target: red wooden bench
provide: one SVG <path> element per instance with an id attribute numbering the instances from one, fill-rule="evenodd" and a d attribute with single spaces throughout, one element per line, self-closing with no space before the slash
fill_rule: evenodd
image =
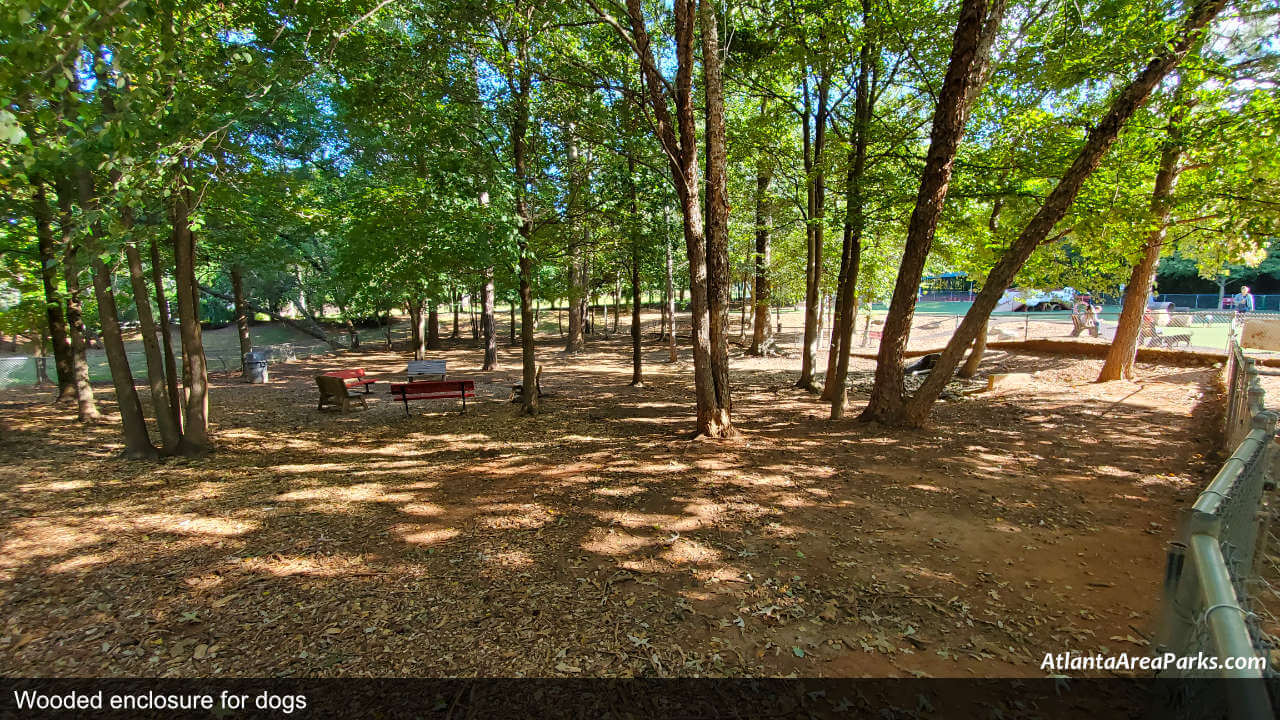
<path id="1" fill-rule="evenodd" d="M 445 380 L 443 381 L 414 381 L 402 383 L 390 383 L 390 390 L 393 400 L 401 400 L 404 404 L 406 415 L 409 415 L 408 401 L 420 399 L 457 398 L 462 399 L 462 412 L 465 413 L 467 397 L 475 398 L 474 382 L 470 380 Z"/>
<path id="2" fill-rule="evenodd" d="M 363 386 L 365 395 L 371 393 L 370 385 L 375 384 L 376 380 L 366 376 L 364 368 L 354 368 L 352 369 L 340 370 L 324 373 L 325 376 L 343 379 L 348 387 Z"/>

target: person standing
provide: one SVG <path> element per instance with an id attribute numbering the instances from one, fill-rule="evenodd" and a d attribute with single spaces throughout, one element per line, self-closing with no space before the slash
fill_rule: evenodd
<path id="1" fill-rule="evenodd" d="M 1241 291 L 1233 297 L 1233 306 L 1237 314 L 1251 312 L 1255 310 L 1255 299 L 1248 286 L 1242 286 Z"/>

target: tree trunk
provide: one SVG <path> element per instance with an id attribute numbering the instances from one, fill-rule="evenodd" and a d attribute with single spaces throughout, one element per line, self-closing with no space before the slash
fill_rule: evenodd
<path id="1" fill-rule="evenodd" d="M 484 270 L 484 283 L 482 293 L 482 322 L 485 347 L 483 366 L 483 371 L 492 371 L 497 369 L 497 361 L 496 354 L 497 350 L 496 331 L 494 269 L 491 267 Z"/>
<path id="2" fill-rule="evenodd" d="M 985 353 L 986 348 L 988 324 L 985 323 L 974 340 L 973 345 L 967 358 L 964 364 L 957 373 L 958 377 L 967 379 L 975 376 L 979 368 Z"/>
<path id="3" fill-rule="evenodd" d="M 33 214 L 36 222 L 38 246 L 41 268 L 41 279 L 45 302 L 45 315 L 52 344 L 58 383 L 57 400 L 75 395 L 71 348 L 63 307 L 63 301 L 59 294 L 57 282 L 57 269 L 58 265 L 53 228 L 53 213 L 48 201 L 44 180 L 34 177 L 32 181 L 35 187 L 33 202 Z"/>
<path id="4" fill-rule="evenodd" d="M 814 374 L 816 367 L 821 325 L 820 291 L 821 287 L 825 205 L 824 153 L 827 121 L 830 74 L 825 68 L 820 70 L 817 113 L 813 117 L 813 138 L 810 142 L 810 105 L 806 67 L 803 127 L 807 194 L 806 241 L 807 248 L 806 271 L 805 319 L 803 338 L 801 374 L 796 386 L 811 392 L 817 392 Z"/>
<path id="5" fill-rule="evenodd" d="M 748 354 L 758 356 L 768 354 L 773 336 L 768 309 L 771 298 L 771 288 L 769 274 L 771 259 L 770 235 L 771 231 L 771 215 L 768 211 L 767 193 L 772 180 L 772 174 L 762 162 L 758 167 L 756 176 L 755 215 L 754 287 L 753 298 L 755 305 L 752 341 Z M 765 107 L 762 101 L 762 115 Z"/>
<path id="6" fill-rule="evenodd" d="M 385 333 L 384 349 L 387 351 L 391 351 L 393 347 L 392 338 L 392 318 L 390 308 L 385 312 L 383 321 Z"/>
<path id="7" fill-rule="evenodd" d="M 452 311 L 452 322 L 450 339 L 456 339 L 460 337 L 459 313 L 460 303 L 460 294 L 455 290 L 451 290 L 450 294 Z"/>
<path id="8" fill-rule="evenodd" d="M 631 241 L 630 283 L 631 287 L 631 325 L 630 332 L 632 344 L 632 365 L 633 372 L 630 384 L 633 387 L 643 387 L 641 317 L 641 283 L 640 272 L 642 232 L 640 225 L 640 210 L 638 192 L 635 183 L 635 170 L 636 166 L 634 154 L 628 152 L 628 187 L 631 205 L 630 229 Z"/>
<path id="9" fill-rule="evenodd" d="M 669 356 L 668 361 L 672 363 L 677 362 L 674 275 L 673 243 L 666 231 L 669 227 L 669 219 L 667 215 L 668 210 L 664 207 L 664 242 L 666 259 L 665 288 L 665 297 L 664 308 L 666 313 L 668 325 L 667 339 Z"/>
<path id="10" fill-rule="evenodd" d="M 878 353 L 875 379 L 868 405 L 860 417 L 865 420 L 894 423 L 899 421 L 905 408 L 903 358 L 910 334 L 918 290 L 950 183 L 955 156 L 967 122 L 970 108 L 985 79 L 992 44 L 998 31 L 1005 7 L 1005 0 L 964 0 L 961 6 L 948 67 L 935 109 L 930 143 L 914 210 L 908 227 L 904 251 Z"/>
<path id="11" fill-rule="evenodd" d="M 101 418 L 92 387 L 87 360 L 87 332 L 83 322 L 80 277 L 80 269 L 77 259 L 79 248 L 74 239 L 74 221 L 72 217 L 72 190 L 70 180 L 61 181 L 55 186 L 59 209 L 59 224 L 63 254 L 64 280 L 67 289 L 66 308 L 66 318 L 71 354 L 73 384 L 77 401 L 78 420 L 82 422 L 98 422 Z"/>
<path id="12" fill-rule="evenodd" d="M 118 313 L 113 290 L 112 273 L 102 258 L 105 231 L 100 221 L 91 224 L 91 266 L 102 339 L 116 396 L 125 444 L 124 457 L 132 459 L 155 458 L 156 451 L 150 440 L 141 403 L 136 390 L 118 319 Z M 97 212 L 98 206 L 92 176 L 87 168 L 80 167 L 75 173 L 78 196 L 81 206 L 86 213 Z"/>
<path id="13" fill-rule="evenodd" d="M 138 313 L 141 338 L 145 354 L 149 390 L 161 441 L 161 452 L 168 456 L 177 452 L 181 438 L 181 428 L 174 421 L 173 408 L 170 406 L 162 351 L 158 340 L 156 323 L 152 311 L 149 291 L 140 255 L 135 244 L 130 240 L 124 246 L 135 303 Z M 121 213 L 126 213 L 127 207 Z"/>
<path id="14" fill-rule="evenodd" d="M 441 348 L 441 344 L 439 328 L 439 314 L 437 302 L 433 300 L 428 303 L 425 334 L 425 350 L 436 350 Z"/>
<path id="15" fill-rule="evenodd" d="M 509 304 L 509 344 L 515 345 L 516 341 L 516 330 L 517 326 L 516 313 L 516 301 L 513 299 Z"/>
<path id="16" fill-rule="evenodd" d="M 827 379 L 832 405 L 830 415 L 831 420 L 839 420 L 844 417 L 847 401 L 846 383 L 857 309 L 857 290 L 861 256 L 861 244 L 865 223 L 863 184 L 872 111 L 870 73 L 875 51 L 870 37 L 866 37 L 860 47 L 858 76 L 855 86 L 855 114 L 846 185 L 846 208 L 842 248 L 842 267 L 831 351 L 836 360 Z M 872 24 L 870 0 L 862 0 L 863 26 L 869 35 Z"/>
<path id="17" fill-rule="evenodd" d="M 1181 125 L 1183 111 L 1177 104 L 1181 99 L 1182 83 L 1174 94 L 1175 109 L 1171 115 L 1156 177 L 1150 208 L 1155 225 L 1147 237 L 1142 257 L 1132 270 L 1115 334 L 1097 381 L 1103 382 L 1134 378 L 1134 366 L 1143 317 L 1166 235 L 1172 208 L 1172 193 L 1176 184 L 1182 152 Z"/>
<path id="18" fill-rule="evenodd" d="M 710 328 L 711 370 L 716 405 L 707 422 L 710 437 L 726 437 L 736 434 L 731 422 L 731 401 L 728 354 L 728 312 L 731 275 L 728 253 L 728 223 L 730 210 L 727 187 L 727 147 L 722 72 L 722 62 L 714 0 L 699 0 L 703 47 L 705 106 L 705 137 L 707 145 L 706 222 L 707 227 L 706 250 L 708 312 Z"/>
<path id="19" fill-rule="evenodd" d="M 521 312 L 522 384 L 519 412 L 523 415 L 536 415 L 539 410 L 538 382 L 535 349 L 532 289 L 533 261 L 529 245 L 532 229 L 532 221 L 527 198 L 529 183 L 526 161 L 526 136 L 529 119 L 529 101 L 532 81 L 528 53 L 528 39 L 522 38 L 518 44 L 519 63 L 515 71 L 518 75 L 515 84 L 515 105 L 511 131 L 512 154 L 515 185 L 516 213 L 519 220 L 517 240 L 518 252 L 518 277 Z"/>
<path id="20" fill-rule="evenodd" d="M 1128 120 L 1149 98 L 1152 91 L 1201 39 L 1202 31 L 1226 4 L 1226 0 L 1201 0 L 1189 10 L 1182 32 L 1154 58 L 1128 86 L 1114 97 L 1106 114 L 1092 129 L 1078 155 L 1025 228 L 992 269 L 983 287 L 923 385 L 910 402 L 901 423 L 914 426 L 922 426 L 929 411 L 955 370 L 963 353 L 992 312 L 1003 292 L 1036 248 L 1049 240 L 1049 234 L 1069 209 L 1084 182 L 1099 164 Z"/>
<path id="21" fill-rule="evenodd" d="M 178 383 L 177 363 L 172 343 L 172 329 L 169 305 L 164 288 L 164 272 L 157 240 L 153 235 L 149 244 L 151 264 L 152 282 L 155 292 L 159 322 L 158 326 L 164 357 L 167 394 L 174 425 L 182 430 L 181 398 Z"/>
<path id="22" fill-rule="evenodd" d="M 230 272 L 233 291 L 233 302 L 236 324 L 238 332 L 242 366 L 242 375 L 244 372 L 244 358 L 252 349 L 252 344 L 249 325 L 249 311 L 246 305 L 240 268 L 238 265 L 232 265 Z"/>
<path id="23" fill-rule="evenodd" d="M 175 276 L 184 367 L 188 370 L 186 377 L 187 394 L 183 415 L 183 433 L 180 452 L 185 455 L 203 455 L 212 449 L 208 428 L 208 374 L 199 313 L 198 296 L 199 289 L 195 274 L 196 264 L 196 241 L 190 222 L 191 202 L 191 191 L 184 187 L 185 179 L 180 171 L 177 181 L 178 187 L 174 197 L 174 216 L 173 229 Z"/>

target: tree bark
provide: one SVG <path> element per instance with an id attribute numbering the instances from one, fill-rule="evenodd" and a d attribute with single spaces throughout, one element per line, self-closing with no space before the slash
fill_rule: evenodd
<path id="1" fill-rule="evenodd" d="M 152 283 L 154 287 L 159 321 L 158 325 L 164 357 L 166 386 L 173 423 L 181 431 L 182 424 L 181 397 L 178 381 L 177 362 L 172 343 L 172 329 L 169 305 L 164 288 L 164 272 L 157 240 L 154 236 L 150 239 L 149 252 L 151 263 Z"/>
<path id="2" fill-rule="evenodd" d="M 78 420 L 82 422 L 98 422 L 101 418 L 91 383 L 87 360 L 87 332 L 83 322 L 78 244 L 74 240 L 74 221 L 72 217 L 73 195 L 74 191 L 68 178 L 58 182 L 55 187 L 59 210 L 60 245 L 63 249 L 64 280 L 67 290 L 65 315 L 71 351 L 72 375 L 77 404 Z"/>
<path id="3" fill-rule="evenodd" d="M 236 324 L 238 332 L 243 374 L 244 370 L 244 358 L 252 349 L 252 344 L 249 325 L 249 310 L 245 303 L 241 270 L 239 265 L 232 265 L 230 272 L 233 291 L 233 302 Z"/>
<path id="4" fill-rule="evenodd" d="M 58 262 L 53 229 L 53 213 L 48 201 L 46 186 L 42 178 L 32 177 L 35 190 L 33 201 L 33 214 L 36 222 L 38 246 L 41 268 L 41 279 L 45 302 L 45 315 L 53 348 L 58 385 L 56 400 L 74 396 L 75 392 L 70 341 L 61 297 L 58 290 L 57 275 Z"/>
<path id="5" fill-rule="evenodd" d="M 1172 208 L 1172 194 L 1177 181 L 1182 153 L 1181 121 L 1184 113 L 1181 106 L 1182 86 L 1182 80 L 1174 94 L 1175 105 L 1168 124 L 1150 205 L 1150 211 L 1155 225 L 1147 237 L 1142 256 L 1132 269 L 1115 334 L 1097 381 L 1103 382 L 1134 378 L 1134 366 L 1143 317 L 1166 235 Z"/>
<path id="6" fill-rule="evenodd" d="M 988 324 L 984 323 L 974 340 L 973 345 L 967 358 L 964 364 L 957 373 L 958 377 L 967 379 L 975 376 L 979 368 L 985 353 L 986 348 Z"/>
<path id="7" fill-rule="evenodd" d="M 1005 0 L 964 0 L 961 6 L 948 67 L 935 109 L 930 143 L 914 210 L 909 223 L 904 251 L 878 353 L 875 379 L 870 399 L 860 419 L 892 423 L 899 421 L 905 409 L 903 359 L 910 333 L 918 290 L 950 183 L 955 156 L 967 122 L 970 108 L 984 81 L 989 63 L 991 46 L 998 32 L 1005 7 Z"/>
<path id="8" fill-rule="evenodd" d="M 914 426 L 923 425 L 929 411 L 955 370 L 960 358 L 994 308 L 1003 292 L 1036 248 L 1049 239 L 1049 234 L 1067 212 L 1084 182 L 1099 164 L 1128 120 L 1149 98 L 1154 89 L 1200 40 L 1204 29 L 1226 4 L 1226 0 L 1201 0 L 1189 10 L 1182 30 L 1174 42 L 1162 48 L 1137 77 L 1113 99 L 1107 112 L 1090 133 L 1075 159 L 1046 199 L 1039 210 L 989 273 L 983 287 L 923 385 L 912 398 L 901 423 Z"/>
<path id="9" fill-rule="evenodd" d="M 441 342 L 439 328 L 439 317 L 438 304 L 434 300 L 428 301 L 426 317 L 425 340 L 425 350 L 436 350 L 441 348 Z"/>
<path id="10" fill-rule="evenodd" d="M 185 455 L 203 455 L 212 450 L 208 429 L 208 372 L 203 342 L 198 300 L 199 287 L 195 277 L 196 257 L 196 241 L 190 222 L 191 202 L 191 190 L 185 186 L 185 172 L 180 172 L 176 180 L 178 186 L 174 195 L 173 226 L 175 281 L 178 300 L 178 310 L 187 393 L 183 414 L 183 433 L 180 452 Z"/>
<path id="11" fill-rule="evenodd" d="M 715 403 L 708 425 L 711 437 L 724 437 L 736 434 L 731 422 L 731 399 L 728 354 L 728 316 L 731 273 L 728 254 L 728 223 L 730 210 L 727 187 L 727 147 L 721 53 L 714 0 L 699 0 L 702 35 L 705 103 L 705 133 L 708 169 L 706 186 L 707 222 L 707 292 L 710 329 L 711 366 Z"/>
<path id="12" fill-rule="evenodd" d="M 673 363 L 677 362 L 675 304 L 673 243 L 668 233 L 669 224 L 668 209 L 664 207 L 664 243 L 666 259 L 665 290 L 664 308 L 666 313 L 667 323 L 668 362 Z"/>
<path id="13" fill-rule="evenodd" d="M 103 259 L 105 232 L 100 222 L 91 224 L 91 267 L 103 345 L 107 358 L 121 418 L 121 428 L 125 443 L 124 456 L 130 459 L 155 458 L 156 451 L 150 440 L 141 403 L 134 382 L 118 319 L 118 313 L 113 290 L 112 272 Z M 87 214 L 96 212 L 98 204 L 90 171 L 82 167 L 75 170 L 76 187 L 80 204 Z"/>
<path id="14" fill-rule="evenodd" d="M 593 9 L 634 47 L 644 81 L 656 137 L 665 151 L 674 187 L 681 206 L 690 280 L 689 284 L 698 435 L 718 438 L 734 434 L 728 402 L 727 366 L 715 367 L 721 362 L 711 339 L 712 318 L 709 295 L 724 293 L 724 286 L 708 292 L 708 276 L 724 284 L 728 275 L 718 275 L 722 247 L 709 248 L 700 199 L 696 121 L 692 90 L 695 32 L 699 21 L 696 0 L 677 0 L 673 3 L 676 71 L 673 84 L 668 82 L 659 70 L 646 24 L 642 0 L 626 0 L 628 30 L 596 4 Z M 706 4 L 702 15 L 709 143 L 718 146 L 710 150 L 708 166 L 718 166 L 723 159 L 723 103 L 718 36 L 713 8 Z M 708 187 L 709 207 L 716 213 L 727 212 L 723 185 Z M 723 218 L 711 218 L 716 234 Z M 722 375 L 727 382 L 717 385 L 716 376 Z M 676 112 L 674 120 L 669 109 L 673 101 Z M 708 267 L 709 260 L 717 266 L 712 272 Z"/>
<path id="15" fill-rule="evenodd" d="M 483 366 L 483 371 L 492 371 L 497 369 L 497 349 L 496 330 L 494 269 L 490 267 L 484 270 L 484 283 L 482 293 L 482 324 L 485 346 Z"/>
<path id="16" fill-rule="evenodd" d="M 157 326 L 152 312 L 150 296 L 140 254 L 134 242 L 130 239 L 124 246 L 131 284 L 139 319 L 140 332 L 146 360 L 148 385 L 161 443 L 161 452 L 168 456 L 177 452 L 182 435 L 180 426 L 174 422 L 174 412 L 170 405 L 163 356 L 157 333 Z M 126 207 L 121 214 L 129 212 Z M 132 225 L 131 217 L 127 224 Z"/>
<path id="17" fill-rule="evenodd" d="M 772 344 L 772 327 L 769 316 L 768 307 L 771 297 L 771 286 L 769 276 L 771 257 L 770 235 L 771 231 L 771 215 L 768 211 L 767 193 L 772 180 L 772 174 L 762 162 L 757 168 L 756 180 L 755 207 L 755 244 L 753 261 L 754 269 L 754 287 L 753 298 L 755 305 L 752 341 L 748 354 L 756 356 L 767 355 Z M 762 114 L 765 107 L 762 101 Z"/>
<path id="18" fill-rule="evenodd" d="M 821 324 L 821 304 L 820 300 L 825 219 L 825 196 L 824 155 L 830 84 L 830 74 L 824 66 L 819 72 L 817 113 L 812 117 L 813 129 L 810 142 L 810 103 L 807 74 L 804 84 L 804 113 L 803 124 L 807 198 L 806 241 L 807 248 L 806 269 L 805 321 L 803 336 L 801 373 L 796 386 L 811 392 L 818 392 L 814 376 L 816 367 Z"/>
<path id="19" fill-rule="evenodd" d="M 527 199 L 529 184 L 526 155 L 526 137 L 529 119 L 529 105 L 531 86 L 527 38 L 521 38 L 518 42 L 517 54 L 519 63 L 514 71 L 517 75 L 513 83 L 515 104 L 511 129 L 512 156 L 515 185 L 516 212 L 519 222 L 517 229 L 519 295 L 521 308 L 522 387 L 520 401 L 520 414 L 525 415 L 536 415 L 539 411 L 538 381 L 536 364 L 532 288 L 533 262 L 529 245 L 532 233 L 532 221 Z"/>
<path id="20" fill-rule="evenodd" d="M 872 111 L 870 76 L 875 51 L 871 38 L 866 37 L 859 51 L 859 67 L 855 90 L 855 113 L 846 186 L 846 208 L 842 248 L 842 267 L 833 332 L 831 351 L 835 360 L 827 380 L 832 405 L 830 415 L 831 420 L 843 419 L 847 402 L 846 384 L 857 305 L 857 287 L 860 270 L 861 246 L 865 223 L 863 182 L 865 173 L 868 140 Z M 869 35 L 872 24 L 870 0 L 862 0 L 863 25 Z"/>

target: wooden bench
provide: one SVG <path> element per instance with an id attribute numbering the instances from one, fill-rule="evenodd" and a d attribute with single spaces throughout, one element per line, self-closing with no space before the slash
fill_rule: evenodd
<path id="1" fill-rule="evenodd" d="M 318 410 L 324 410 L 326 406 L 335 407 L 346 413 L 354 401 L 358 401 L 363 408 L 367 409 L 367 402 L 363 395 L 351 395 L 347 385 L 343 379 L 326 375 L 317 375 L 315 379 L 319 389 L 320 397 Z"/>
<path id="2" fill-rule="evenodd" d="M 415 381 L 425 376 L 438 376 L 438 379 L 442 381 L 446 379 L 446 360 L 415 360 L 408 363 L 406 373 L 410 382 Z"/>
<path id="3" fill-rule="evenodd" d="M 364 394 L 371 394 L 370 385 L 375 384 L 377 380 L 367 377 L 364 368 L 354 368 L 352 369 L 340 370 L 324 373 L 325 377 L 330 377 L 343 379 L 347 387 L 363 386 Z"/>
<path id="4" fill-rule="evenodd" d="M 462 414 L 466 409 L 466 399 L 470 397 L 475 398 L 474 382 L 470 380 L 412 381 L 404 383 L 391 383 L 390 390 L 393 400 L 401 400 L 404 404 L 406 416 L 409 415 L 408 400 L 458 398 L 462 400 Z"/>

